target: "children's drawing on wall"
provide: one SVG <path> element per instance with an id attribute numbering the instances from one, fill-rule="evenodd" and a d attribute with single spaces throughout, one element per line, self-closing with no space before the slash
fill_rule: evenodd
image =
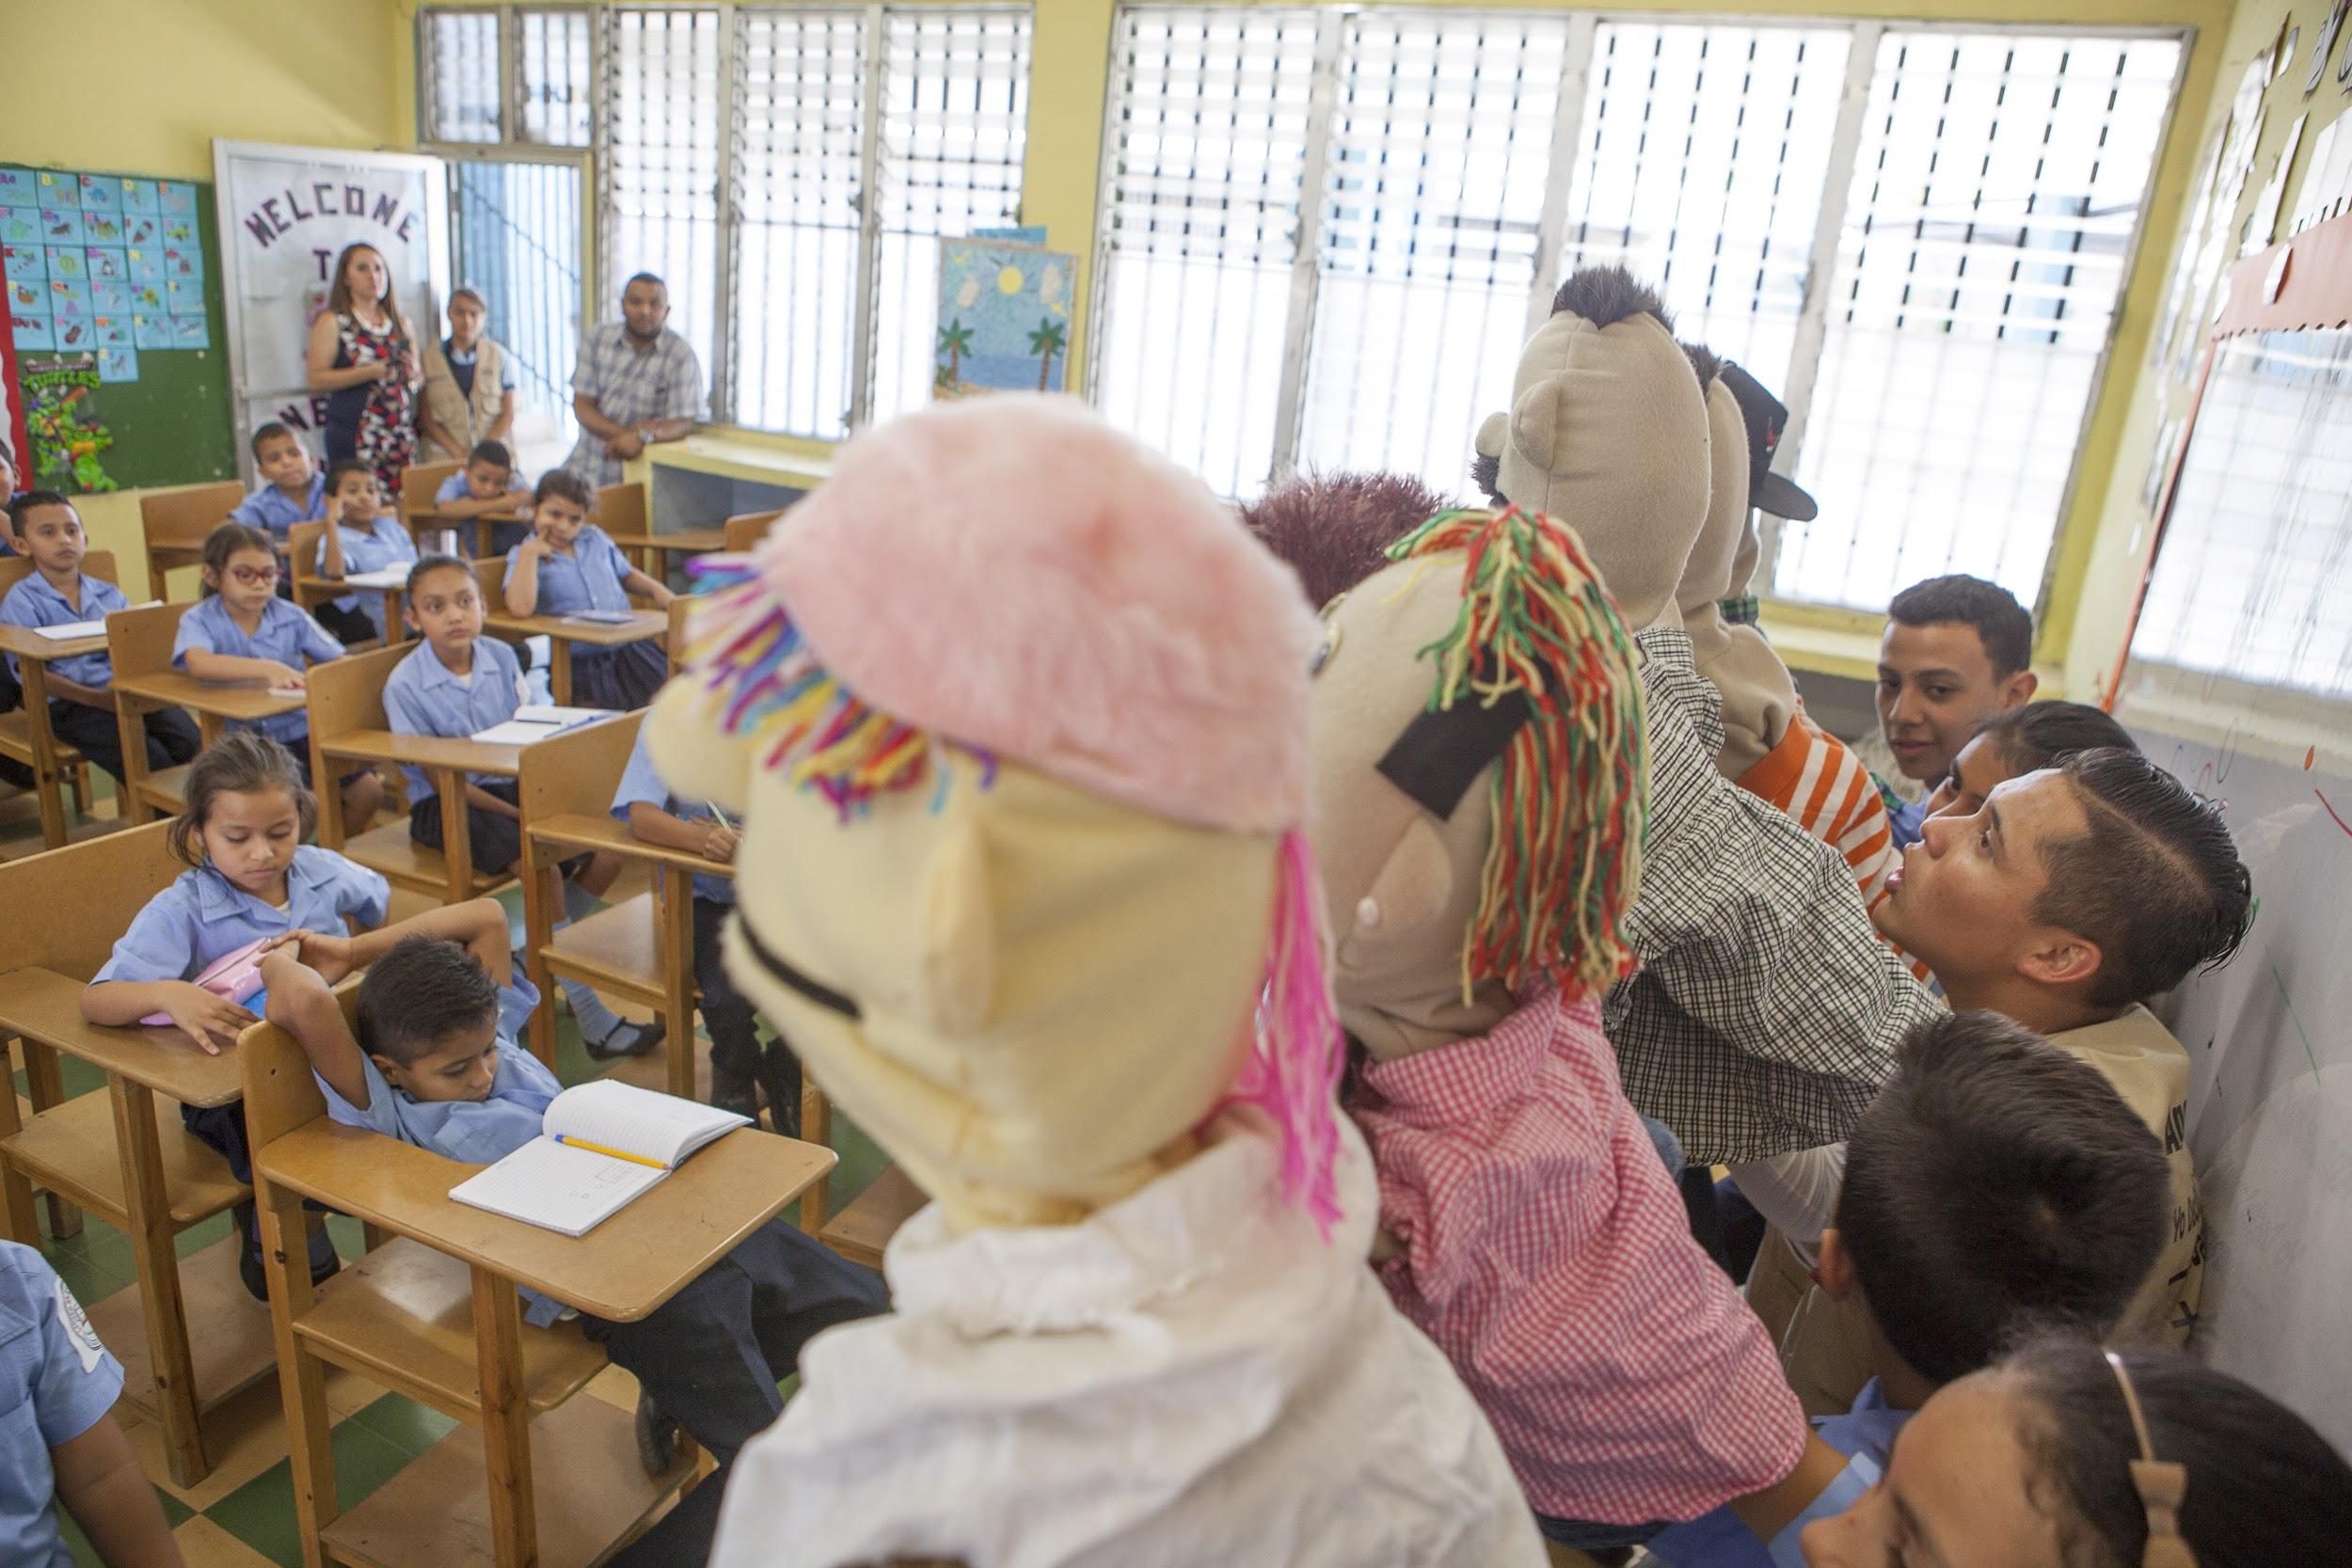
<path id="1" fill-rule="evenodd" d="M 1032 245 L 943 239 L 932 397 L 938 401 L 999 390 L 1059 391 L 1065 386 L 1071 294 L 1076 268 L 1074 256 Z"/>
<path id="2" fill-rule="evenodd" d="M 32 471 L 44 480 L 83 492 L 110 491 L 119 487 L 101 463 L 101 454 L 113 446 L 114 438 L 92 405 L 102 377 L 96 356 L 80 355 L 25 366 L 22 372 L 27 431 L 31 441 Z"/>

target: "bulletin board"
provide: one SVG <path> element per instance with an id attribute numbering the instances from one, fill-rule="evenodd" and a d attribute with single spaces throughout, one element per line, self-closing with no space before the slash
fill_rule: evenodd
<path id="1" fill-rule="evenodd" d="M 223 323 L 220 250 L 210 184 L 0 164 L 0 276 L 8 298 L 4 347 L 12 439 L 19 451 L 20 484 L 80 493 L 200 482 L 233 476 L 236 471 Z"/>

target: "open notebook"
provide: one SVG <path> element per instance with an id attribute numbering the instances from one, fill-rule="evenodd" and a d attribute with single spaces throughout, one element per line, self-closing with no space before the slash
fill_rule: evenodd
<path id="1" fill-rule="evenodd" d="M 542 1115 L 543 1134 L 451 1190 L 453 1200 L 578 1238 L 655 1184 L 691 1153 L 750 1120 L 740 1115 L 611 1080 L 598 1080 L 568 1089 L 556 1097 Z"/>
<path id="2" fill-rule="evenodd" d="M 470 738 L 484 744 L 526 745 L 612 716 L 607 711 L 594 708 L 523 704 L 508 720 L 473 735 Z"/>

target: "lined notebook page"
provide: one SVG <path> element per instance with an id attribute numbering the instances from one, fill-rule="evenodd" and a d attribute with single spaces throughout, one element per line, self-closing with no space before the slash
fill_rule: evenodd
<path id="1" fill-rule="evenodd" d="M 572 1236 L 580 1237 L 664 1178 L 667 1171 L 567 1147 L 543 1136 L 516 1150 L 449 1192 L 452 1199 Z"/>

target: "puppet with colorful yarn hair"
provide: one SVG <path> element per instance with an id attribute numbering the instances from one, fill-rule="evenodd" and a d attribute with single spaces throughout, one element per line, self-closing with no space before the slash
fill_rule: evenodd
<path id="1" fill-rule="evenodd" d="M 1169 1564 L 1539 1564 L 1544 1553 L 1493 1430 L 1440 1354 L 1399 1315 L 1363 1264 L 1378 1217 L 1375 1176 L 1360 1135 L 1334 1112 L 1339 1053 L 1308 812 L 1307 673 L 1317 628 L 1294 582 L 1205 488 L 1068 400 L 1009 396 L 934 406 L 863 436 L 755 557 L 722 567 L 719 594 L 691 627 L 689 669 L 652 711 L 653 752 L 673 787 L 740 811 L 745 823 L 727 964 L 746 995 L 787 1031 L 818 1083 L 933 1197 L 887 1248 L 895 1313 L 809 1345 L 795 1402 L 737 1461 L 713 1561 L 724 1568 L 946 1559 L 972 1568 Z"/>
<path id="2" fill-rule="evenodd" d="M 1311 697 L 1312 831 L 1334 933 L 1337 1000 L 1357 1063 L 1346 1105 L 1373 1148 L 1382 1199 L 1376 1271 L 1398 1307 L 1447 1354 L 1489 1417 L 1547 1532 L 1570 1544 L 1620 1545 L 1782 1479 L 1805 1449 L 1806 1425 L 1763 1328 L 1690 1233 L 1675 1182 L 1620 1086 L 1599 998 L 1634 966 L 1621 925 L 1639 893 L 1648 783 L 1642 689 L 1633 641 L 1574 530 L 1550 518 L 1507 509 L 1440 512 L 1389 547 L 1391 562 L 1329 605 Z M 1327 499 L 1324 547 L 1341 549 L 1363 523 L 1358 492 L 1308 481 L 1279 503 L 1295 512 Z M 1250 521 L 1289 529 L 1260 508 Z"/>

